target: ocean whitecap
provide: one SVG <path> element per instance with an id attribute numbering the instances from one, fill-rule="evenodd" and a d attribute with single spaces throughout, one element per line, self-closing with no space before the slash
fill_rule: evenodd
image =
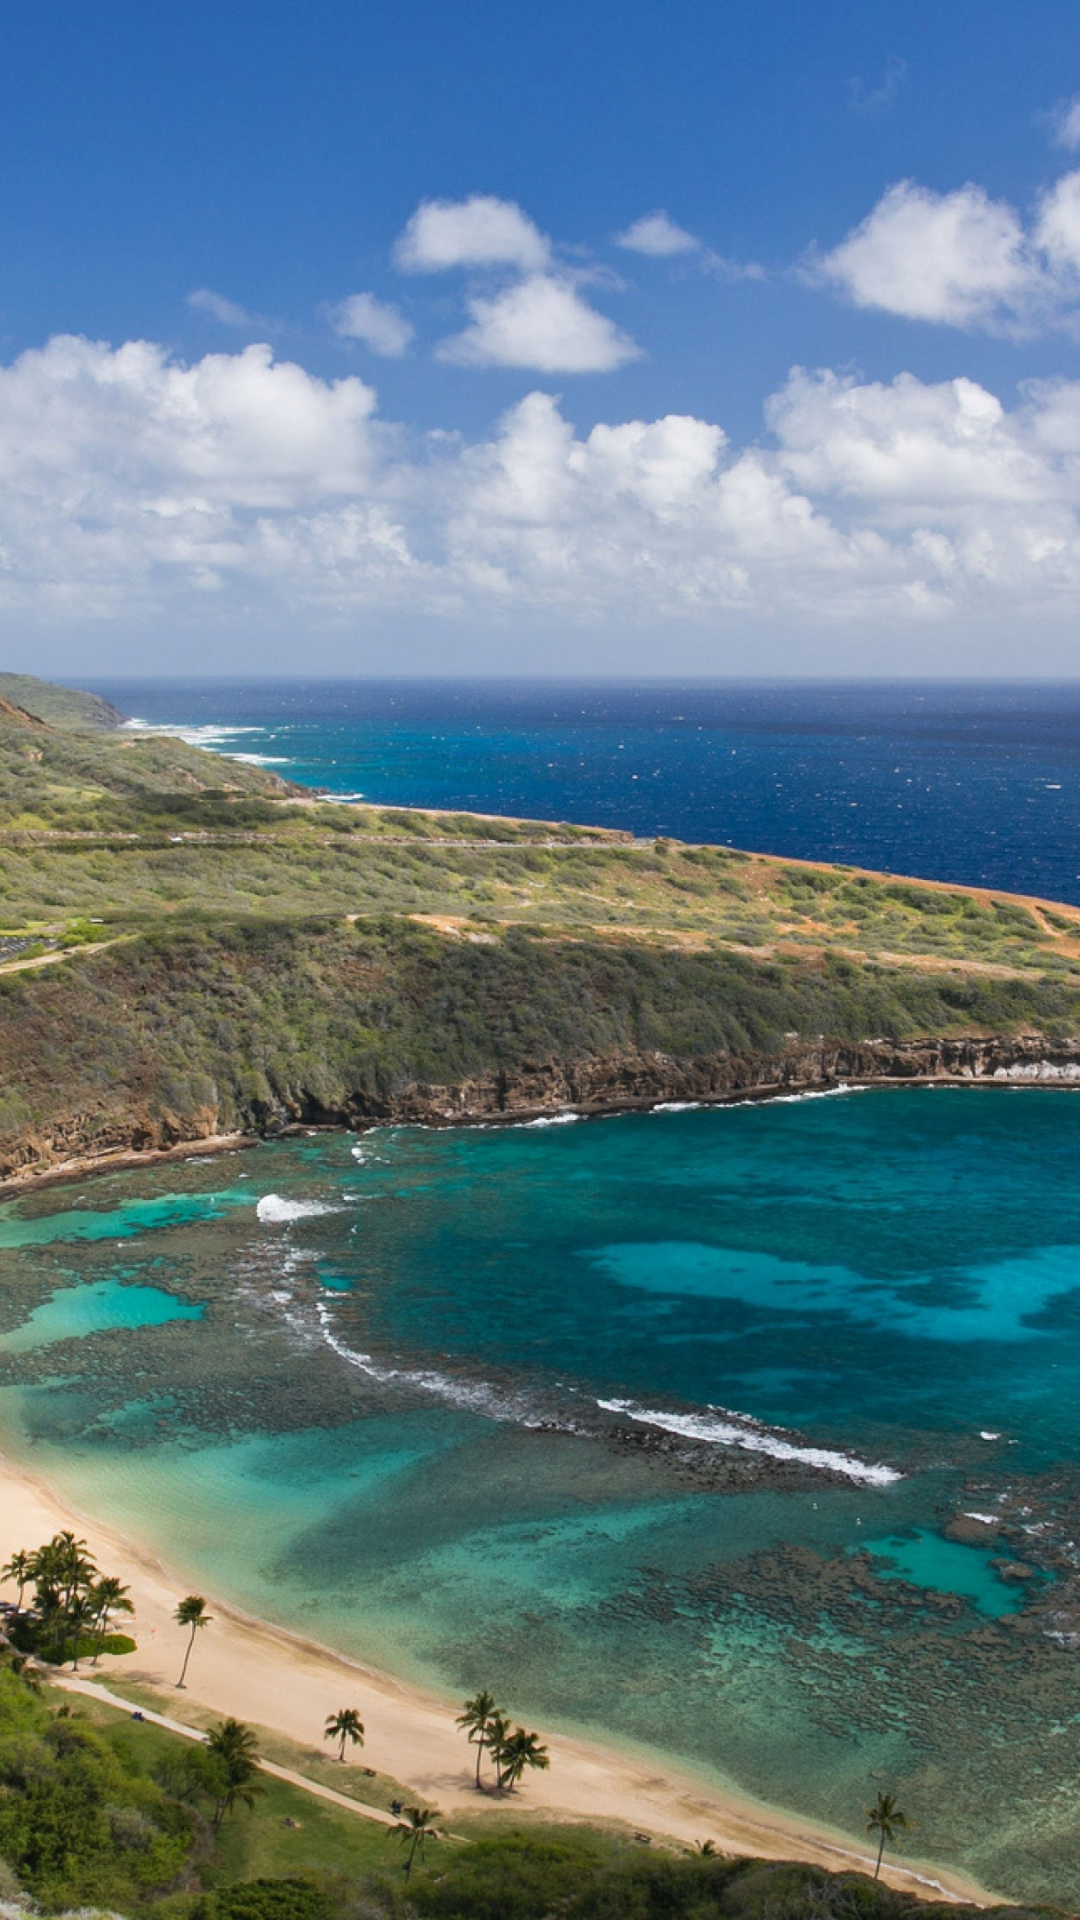
<path id="1" fill-rule="evenodd" d="M 303 1218 L 327 1214 L 336 1211 L 333 1207 L 315 1200 L 288 1200 L 277 1194 L 272 1193 L 263 1196 L 257 1203 L 256 1211 L 258 1219 L 264 1223 L 283 1224 Z"/>
<path id="2" fill-rule="evenodd" d="M 904 1477 L 898 1470 L 881 1463 L 872 1464 L 838 1451 L 799 1445 L 746 1415 L 733 1415 L 722 1409 L 710 1408 L 706 1414 L 682 1414 L 638 1407 L 628 1400 L 598 1399 L 597 1404 L 602 1410 L 619 1413 L 634 1421 L 692 1440 L 708 1444 L 731 1446 L 768 1455 L 773 1458 L 835 1473 L 862 1485 L 885 1486 Z"/>

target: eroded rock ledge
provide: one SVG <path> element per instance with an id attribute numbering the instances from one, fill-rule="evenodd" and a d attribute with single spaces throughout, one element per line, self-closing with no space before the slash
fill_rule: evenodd
<path id="1" fill-rule="evenodd" d="M 656 1051 L 628 1051 L 541 1062 L 443 1085 L 408 1082 L 384 1096 L 358 1090 L 330 1107 L 303 1089 L 275 1103 L 255 1100 L 227 1125 L 219 1108 L 208 1104 L 189 1114 L 87 1111 L 23 1136 L 0 1151 L 0 1192 L 175 1154 L 233 1147 L 259 1137 L 276 1137 L 295 1126 L 325 1125 L 358 1128 L 389 1122 L 436 1124 L 527 1120 L 569 1109 L 596 1116 L 675 1102 L 713 1103 L 835 1088 L 845 1084 L 1040 1085 L 1063 1088 L 1080 1085 L 1080 1038 L 1061 1040 L 1032 1034 L 1010 1037 L 966 1037 L 895 1042 L 890 1041 L 791 1043 L 780 1054 L 728 1051 L 686 1060 Z"/>

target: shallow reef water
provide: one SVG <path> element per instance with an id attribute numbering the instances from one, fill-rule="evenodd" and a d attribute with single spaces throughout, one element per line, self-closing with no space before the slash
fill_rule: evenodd
<path id="1" fill-rule="evenodd" d="M 1080 1899 L 1080 1098 L 1044 1089 L 921 1089 L 632 1116 L 572 1125 L 310 1134 L 229 1155 L 101 1177 L 0 1207 L 0 1414 L 6 1445 L 79 1503 L 154 1545 L 179 1571 L 267 1616 L 450 1692 L 490 1684 L 516 1713 L 649 1751 L 856 1834 L 879 1785 L 895 1791 L 917 1827 L 913 1853 L 958 1866 L 1007 1895 Z"/>

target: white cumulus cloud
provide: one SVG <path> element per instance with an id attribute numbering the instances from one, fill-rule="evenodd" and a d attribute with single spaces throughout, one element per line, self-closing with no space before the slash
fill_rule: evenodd
<path id="1" fill-rule="evenodd" d="M 468 303 L 472 322 L 464 331 L 443 341 L 436 351 L 441 359 L 475 367 L 516 367 L 548 373 L 608 372 L 640 356 L 640 348 L 610 320 L 586 302 L 568 277 L 537 274 L 514 283 L 491 297 L 475 296 Z"/>
<path id="2" fill-rule="evenodd" d="M 981 188 L 970 184 L 949 193 L 938 194 L 905 180 L 890 188 L 863 222 L 820 263 L 822 274 L 861 307 L 882 309 L 904 317 L 967 326 L 990 321 L 1003 312 L 1014 315 L 1027 305 L 1040 277 L 1016 212 L 1005 203 L 992 201 Z"/>
<path id="3" fill-rule="evenodd" d="M 407 350 L 414 336 L 414 328 L 395 305 L 381 301 L 371 293 L 363 292 L 348 297 L 330 310 L 329 317 L 335 332 L 341 337 L 362 340 L 374 353 L 391 358 L 401 357 Z"/>
<path id="4" fill-rule="evenodd" d="M 439 272 L 459 267 L 514 266 L 528 273 L 548 266 L 551 245 L 517 204 L 493 196 L 475 195 L 461 201 L 432 200 L 421 203 L 394 247 L 396 264 L 404 271 L 414 273 Z"/>
<path id="5" fill-rule="evenodd" d="M 624 249 L 655 257 L 666 257 L 699 250 L 701 243 L 691 234 L 678 226 L 663 210 L 641 217 L 617 237 L 616 244 Z"/>
<path id="6" fill-rule="evenodd" d="M 1027 225 L 1008 202 L 992 200 L 980 186 L 970 184 L 941 195 L 907 180 L 889 188 L 865 220 L 836 247 L 811 265 L 808 276 L 842 291 L 857 305 L 913 319 L 1022 337 L 1057 329 L 1080 335 L 1080 170 L 1065 175 L 1041 196 Z"/>
<path id="7" fill-rule="evenodd" d="M 101 621 L 110 632 L 179 630 L 273 632 L 304 630 L 309 645 L 365 615 L 484 622 L 550 615 L 564 625 L 722 635 L 732 625 L 799 633 L 845 630 L 866 646 L 870 668 L 883 632 L 1011 631 L 1018 654 L 1038 632 L 1075 633 L 1080 616 L 1080 381 L 1041 382 L 1013 408 L 973 379 L 872 381 L 796 370 L 769 403 L 761 444 L 733 447 L 719 423 L 690 415 L 602 421 L 580 434 L 551 393 L 531 392 L 476 442 L 439 434 L 418 442 L 377 421 L 373 390 L 355 377 L 327 382 L 257 346 L 183 364 L 149 341 L 117 347 L 61 336 L 0 368 L 0 610 L 30 633 Z"/>

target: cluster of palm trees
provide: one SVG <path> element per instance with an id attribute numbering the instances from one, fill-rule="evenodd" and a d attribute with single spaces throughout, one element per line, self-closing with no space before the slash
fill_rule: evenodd
<path id="1" fill-rule="evenodd" d="M 65 1660 L 70 1657 L 76 1671 L 81 1657 L 91 1648 L 96 1666 L 111 1625 L 117 1615 L 132 1615 L 134 1608 L 128 1596 L 129 1590 L 118 1578 L 101 1574 L 84 1541 L 65 1530 L 34 1551 L 19 1550 L 0 1570 L 0 1579 L 16 1584 L 18 1596 L 12 1624 L 17 1640 L 29 1650 Z M 24 1609 L 24 1596 L 28 1586 L 33 1589 L 33 1605 Z"/>
<path id="2" fill-rule="evenodd" d="M 491 1693 L 481 1689 L 471 1698 L 466 1700 L 456 1723 L 466 1734 L 470 1743 L 476 1746 L 476 1788 L 484 1791 L 481 1772 L 485 1755 L 489 1757 L 495 1771 L 495 1791 L 513 1790 L 527 1769 L 546 1770 L 550 1765 L 549 1753 L 535 1732 L 530 1732 L 521 1726 L 514 1727 Z"/>

